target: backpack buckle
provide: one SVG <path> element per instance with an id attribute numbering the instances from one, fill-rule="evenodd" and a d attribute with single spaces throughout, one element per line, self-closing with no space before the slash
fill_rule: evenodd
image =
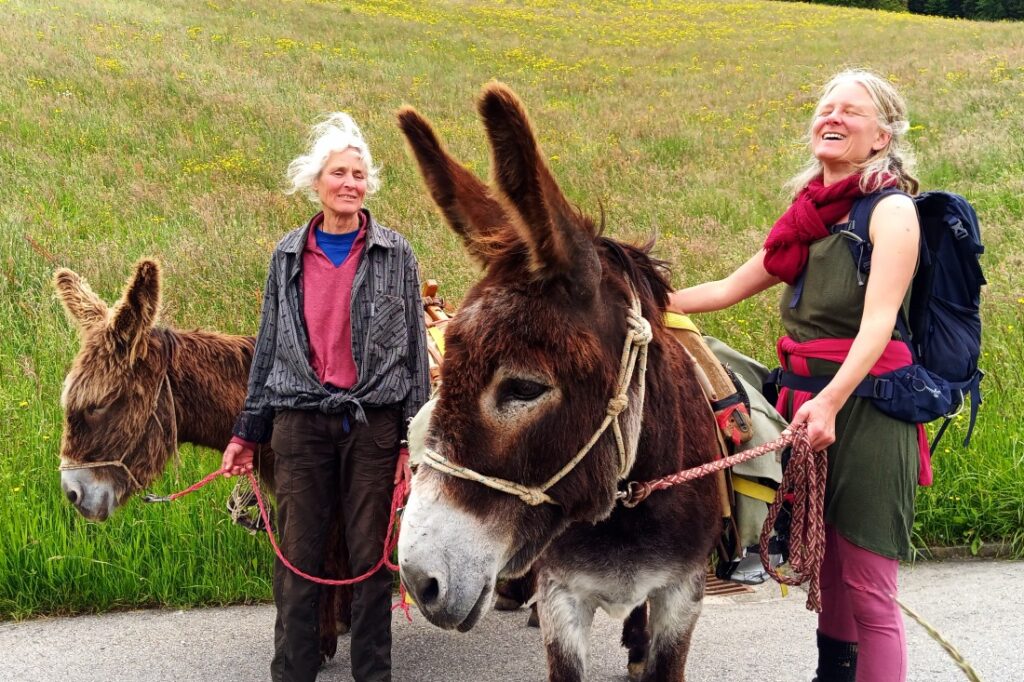
<path id="1" fill-rule="evenodd" d="M 952 215 L 948 217 L 947 223 L 957 241 L 969 237 L 969 231 L 963 225 L 961 220 L 957 217 Z"/>
<path id="2" fill-rule="evenodd" d="M 880 400 L 888 400 L 892 398 L 893 390 L 892 383 L 890 380 L 877 378 L 873 380 L 872 389 L 872 398 Z"/>

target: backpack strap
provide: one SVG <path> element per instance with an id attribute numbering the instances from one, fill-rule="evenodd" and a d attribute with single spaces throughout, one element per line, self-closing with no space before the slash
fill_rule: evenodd
<path id="1" fill-rule="evenodd" d="M 951 384 L 951 388 L 960 392 L 961 396 L 961 406 L 969 394 L 971 403 L 969 423 L 967 433 L 963 442 L 964 447 L 969 446 L 975 425 L 978 412 L 983 400 L 980 390 L 980 383 L 985 373 L 978 368 L 972 377 L 966 381 L 955 384 Z M 946 417 L 931 443 L 931 452 L 935 451 L 939 441 L 956 414 Z"/>
<path id="2" fill-rule="evenodd" d="M 779 387 L 816 394 L 823 390 L 835 375 L 804 376 L 780 368 L 773 369 L 766 378 L 764 384 L 773 386 L 777 392 Z M 850 395 L 871 399 L 889 400 L 893 394 L 892 382 L 887 379 L 868 376 L 856 386 Z"/>
<path id="3" fill-rule="evenodd" d="M 857 273 L 859 286 L 863 286 L 866 282 L 862 275 L 870 273 L 872 251 L 873 247 L 870 238 L 870 220 L 874 210 L 882 199 L 895 194 L 911 196 L 900 189 L 889 187 L 862 197 L 855 201 L 850 213 L 850 221 L 841 229 L 849 235 L 849 247 Z M 901 306 L 896 322 L 896 329 L 910 350 L 914 363 L 919 361 L 913 345 L 909 322 Z M 918 250 L 922 255 L 928 252 L 922 235 Z"/>
<path id="4" fill-rule="evenodd" d="M 906 194 L 895 188 L 887 188 L 876 192 L 862 196 L 853 203 L 850 214 L 850 221 L 829 227 L 832 234 L 842 232 L 846 233 L 849 241 L 849 246 L 857 271 L 858 283 L 861 287 L 867 282 L 862 275 L 868 273 L 870 269 L 871 246 L 869 231 L 869 221 L 874 209 L 880 200 L 892 194 Z M 795 284 L 789 307 L 796 308 L 802 296 L 804 285 L 804 272 Z"/>
<path id="5" fill-rule="evenodd" d="M 864 280 L 860 278 L 860 273 L 866 274 L 870 272 L 870 264 L 872 249 L 869 230 L 871 217 L 879 202 L 883 199 L 894 194 L 901 194 L 908 196 L 905 192 L 895 188 L 887 188 L 859 198 L 855 201 L 850 213 L 850 220 L 841 229 L 850 235 L 849 246 L 858 272 L 859 284 L 864 285 Z"/>

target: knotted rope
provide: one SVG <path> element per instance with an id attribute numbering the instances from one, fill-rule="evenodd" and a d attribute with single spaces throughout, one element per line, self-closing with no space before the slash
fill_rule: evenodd
<path id="1" fill-rule="evenodd" d="M 436 470 L 449 475 L 469 480 L 517 497 L 530 506 L 536 506 L 544 503 L 559 504 L 546 492 L 576 467 L 611 425 L 619 457 L 619 480 L 624 479 L 632 468 L 636 457 L 635 443 L 628 447 L 623 436 L 618 416 L 630 405 L 629 389 L 635 373 L 637 381 L 636 409 L 642 410 L 645 398 L 647 351 L 653 335 L 650 323 L 643 316 L 639 299 L 633 291 L 630 307 L 627 312 L 627 332 L 622 351 L 614 396 L 607 403 L 605 416 L 601 424 L 585 445 L 558 471 L 540 486 L 527 486 L 520 483 L 483 474 L 452 462 L 431 448 L 424 448 L 423 463 Z"/>
<path id="2" fill-rule="evenodd" d="M 820 574 L 825 550 L 824 503 L 827 469 L 827 458 L 824 451 L 815 453 L 809 442 L 805 426 L 801 425 L 790 433 L 792 440 L 791 457 L 763 526 L 759 544 L 759 552 L 763 568 L 778 583 L 794 586 L 808 582 L 808 595 L 806 609 L 821 613 Z M 787 494 L 792 498 L 789 564 L 798 575 L 794 576 L 780 573 L 770 565 L 768 544 L 770 535 Z"/>
<path id="3" fill-rule="evenodd" d="M 820 572 L 825 546 L 823 513 L 827 460 L 823 452 L 814 452 L 808 440 L 805 426 L 801 425 L 777 439 L 743 452 L 647 482 L 630 482 L 626 490 L 619 493 L 618 497 L 626 507 L 633 508 L 654 492 L 685 482 L 694 480 L 788 446 L 792 446 L 792 455 L 762 529 L 760 540 L 760 557 L 765 570 L 778 582 L 790 585 L 798 585 L 808 582 L 807 609 L 821 613 Z M 791 495 L 793 503 L 789 563 L 799 577 L 781 574 L 771 567 L 768 555 L 768 544 L 777 516 L 787 495 Z"/>

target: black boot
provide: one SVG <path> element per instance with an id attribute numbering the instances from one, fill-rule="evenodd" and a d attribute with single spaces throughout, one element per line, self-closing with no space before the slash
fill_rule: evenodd
<path id="1" fill-rule="evenodd" d="M 833 639 L 823 634 L 817 631 L 818 663 L 815 677 L 813 682 L 855 682 L 856 674 L 858 647 L 857 642 L 847 642 Z"/>

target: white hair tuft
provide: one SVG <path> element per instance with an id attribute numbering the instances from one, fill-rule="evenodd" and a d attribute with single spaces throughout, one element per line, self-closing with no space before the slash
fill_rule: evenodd
<path id="1" fill-rule="evenodd" d="M 312 127 L 309 138 L 309 146 L 307 152 L 289 163 L 286 174 L 288 181 L 287 194 L 302 192 L 313 202 L 318 202 L 319 198 L 312 185 L 320 175 L 328 158 L 332 153 L 349 149 L 355 149 L 367 168 L 367 194 L 374 194 L 380 187 L 380 168 L 374 165 L 369 149 L 360 129 L 350 115 L 344 112 L 335 112 L 328 115 Z"/>

